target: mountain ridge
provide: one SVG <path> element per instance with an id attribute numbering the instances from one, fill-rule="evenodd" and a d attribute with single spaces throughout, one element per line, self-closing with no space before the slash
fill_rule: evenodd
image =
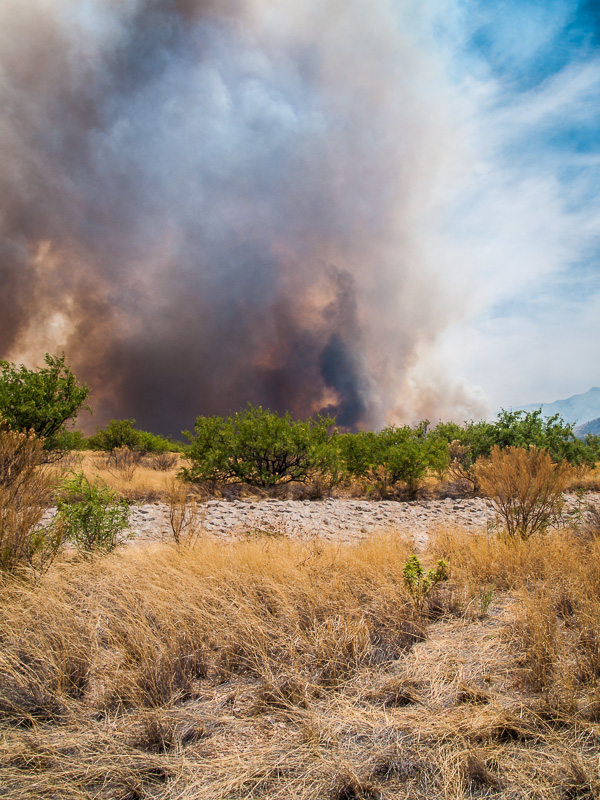
<path id="1" fill-rule="evenodd" d="M 577 438 L 584 439 L 589 435 L 600 436 L 600 416 L 599 418 L 592 420 L 577 426 L 574 429 L 574 433 Z"/>
<path id="2" fill-rule="evenodd" d="M 544 417 L 548 417 L 558 413 L 565 422 L 581 427 L 600 418 L 600 387 L 592 387 L 587 392 L 548 403 L 537 403 L 513 407 L 512 411 L 524 411 L 529 412 L 541 409 Z"/>

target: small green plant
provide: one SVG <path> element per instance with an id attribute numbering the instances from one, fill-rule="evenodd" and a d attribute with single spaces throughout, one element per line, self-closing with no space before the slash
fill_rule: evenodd
<path id="1" fill-rule="evenodd" d="M 417 556 L 413 554 L 406 562 L 403 569 L 403 576 L 405 585 L 416 608 L 421 611 L 424 603 L 427 596 L 437 583 L 447 579 L 448 575 L 448 564 L 442 559 L 438 560 L 435 567 L 429 570 L 425 570 Z"/>
<path id="2" fill-rule="evenodd" d="M 83 473 L 77 473 L 62 483 L 62 495 L 57 504 L 57 514 L 55 523 L 62 533 L 63 539 L 72 543 L 80 550 L 87 553 L 96 551 L 111 552 L 122 540 L 122 535 L 128 525 L 128 503 L 105 485 L 90 483 Z"/>
<path id="3" fill-rule="evenodd" d="M 479 596 L 480 614 L 481 617 L 487 617 L 495 592 L 496 588 L 495 584 L 492 583 L 488 584 L 481 588 Z"/>

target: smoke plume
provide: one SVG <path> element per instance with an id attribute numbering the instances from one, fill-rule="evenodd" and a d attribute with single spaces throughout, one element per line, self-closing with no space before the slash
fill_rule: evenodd
<path id="1" fill-rule="evenodd" d="M 432 88 L 434 67 L 404 28 L 416 6 L 388 2 L 256 0 L 4 0 L 0 9 L 0 277 L 0 356 L 39 365 L 45 352 L 65 352 L 77 376 L 90 384 L 97 425 L 112 417 L 135 417 L 141 428 L 176 434 L 199 414 L 224 414 L 253 403 L 302 416 L 322 411 L 335 414 L 350 429 L 473 408 L 472 397 L 458 386 L 442 398 L 443 374 L 423 377 L 423 356 L 453 316 L 443 282 L 421 250 L 423 216 L 452 142 L 443 100 Z"/>

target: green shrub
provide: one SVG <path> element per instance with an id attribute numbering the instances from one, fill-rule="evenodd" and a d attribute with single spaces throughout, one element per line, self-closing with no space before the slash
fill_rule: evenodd
<path id="1" fill-rule="evenodd" d="M 345 434 L 340 437 L 340 446 L 347 474 L 353 477 L 365 478 L 381 488 L 391 487 L 403 482 L 410 494 L 415 494 L 428 471 L 442 472 L 448 467 L 448 447 L 443 438 L 428 432 L 428 422 L 424 421 L 414 428 L 407 426 L 400 427 L 390 426 L 378 432 L 362 432 L 355 434 Z"/>
<path id="2" fill-rule="evenodd" d="M 54 445 L 57 450 L 65 452 L 88 450 L 88 440 L 81 430 L 74 430 L 64 429 L 59 431 L 54 438 Z"/>
<path id="3" fill-rule="evenodd" d="M 400 428 L 392 427 L 384 429 L 379 435 L 382 445 L 383 461 L 390 483 L 395 484 L 402 481 L 412 495 L 417 492 L 419 485 L 429 470 L 439 473 L 444 471 L 448 464 L 448 449 L 446 443 L 437 436 L 427 433 L 428 421 L 424 421 L 414 429 L 406 426 Z"/>
<path id="4" fill-rule="evenodd" d="M 6 361 L 0 361 L 0 418 L 4 419 L 8 428 L 14 431 L 32 431 L 39 437 L 44 438 L 44 449 L 49 450 L 58 449 L 60 436 L 64 434 L 66 422 L 74 419 L 81 410 L 89 408 L 84 404 L 89 392 L 88 386 L 77 382 L 75 377 L 65 362 L 64 352 L 60 357 L 45 354 L 46 367 L 36 370 L 29 370 L 24 365 L 16 366 Z"/>
<path id="5" fill-rule="evenodd" d="M 403 569 L 403 576 L 405 585 L 416 608 L 420 611 L 428 595 L 437 583 L 447 579 L 448 575 L 448 565 L 443 559 L 439 559 L 434 569 L 425 570 L 419 559 L 416 555 L 412 555 L 406 562 Z"/>
<path id="6" fill-rule="evenodd" d="M 88 445 L 90 449 L 110 452 L 119 448 L 127 448 L 142 454 L 175 452 L 183 450 L 183 444 L 149 432 L 139 430 L 134 427 L 136 421 L 133 419 L 113 420 L 103 429 L 98 428 L 95 434 L 88 439 Z"/>
<path id="7" fill-rule="evenodd" d="M 462 426 L 452 423 L 440 423 L 435 429 L 435 433 L 449 443 L 456 441 L 469 450 L 469 462 L 464 466 L 471 466 L 481 457 L 489 457 L 494 446 L 502 448 L 535 446 L 539 450 L 547 450 L 554 462 L 565 460 L 577 465 L 584 464 L 593 465 L 598 458 L 598 448 L 593 436 L 586 442 L 577 439 L 573 431 L 573 426 L 565 421 L 557 414 L 547 418 L 542 415 L 542 411 L 539 409 L 532 412 L 502 410 L 494 422 L 481 421 L 466 423 Z"/>
<path id="8" fill-rule="evenodd" d="M 189 456 L 193 466 L 182 470 L 182 476 L 191 481 L 235 482 L 264 487 L 294 482 L 306 483 L 316 474 L 336 475 L 338 455 L 333 419 L 320 416 L 303 421 L 294 420 L 289 413 L 281 416 L 250 404 L 246 410 L 227 417 L 197 417 L 194 434 L 186 434 L 190 440 Z"/>
<path id="9" fill-rule="evenodd" d="M 128 503 L 105 485 L 90 483 L 83 473 L 78 473 L 63 482 L 61 496 L 57 503 L 57 512 L 55 524 L 65 540 L 72 543 L 83 552 L 101 551 L 110 552 L 123 540 L 122 534 L 128 526 Z"/>
<path id="10" fill-rule="evenodd" d="M 349 433 L 341 434 L 338 438 L 341 455 L 346 473 L 351 477 L 375 480 L 375 474 L 378 466 L 381 462 L 380 453 L 380 441 L 376 432 L 370 431 L 362 431 L 357 433 Z"/>
<path id="11" fill-rule="evenodd" d="M 531 412 L 502 410 L 494 422 L 481 421 L 466 423 L 462 426 L 451 422 L 438 424 L 434 433 L 448 443 L 450 462 L 450 475 L 460 483 L 467 484 L 475 491 L 481 490 L 475 465 L 478 459 L 489 458 L 494 447 L 502 449 L 513 447 L 525 448 L 532 447 L 548 452 L 552 461 L 556 463 L 564 460 L 575 465 L 593 466 L 600 459 L 600 443 L 597 437 L 589 437 L 584 441 L 579 440 L 574 434 L 572 425 L 564 421 L 558 414 L 547 418 L 543 417 L 541 409 Z"/>

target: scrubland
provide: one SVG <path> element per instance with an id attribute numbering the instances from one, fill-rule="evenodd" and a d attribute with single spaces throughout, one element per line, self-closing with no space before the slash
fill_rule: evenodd
<path id="1" fill-rule="evenodd" d="M 183 457 L 169 453 L 144 455 L 122 446 L 104 454 L 75 453 L 54 464 L 35 435 L 4 431 L 0 437 L 0 796 L 16 800 L 277 800 L 458 800 L 462 798 L 569 800 L 600 797 L 600 513 L 585 498 L 595 473 L 553 460 L 546 449 L 492 446 L 489 457 L 459 464 L 458 476 L 477 484 L 500 514 L 497 526 L 485 532 L 467 532 L 449 524 L 432 533 L 417 555 L 410 535 L 386 531 L 352 544 L 318 535 L 297 541 L 276 530 L 251 530 L 225 542 L 209 537 L 195 512 L 203 492 L 231 492 L 232 487 L 177 481 Z M 127 500 L 165 498 L 171 510 L 172 541 L 119 548 Z M 444 476 L 433 471 L 409 490 L 442 494 Z M 580 489 L 580 513 L 562 515 L 566 489 Z M 336 492 L 359 493 L 369 487 L 357 478 L 337 483 Z M 262 494 L 292 491 L 288 485 L 241 487 Z M 326 490 L 318 477 L 301 490 L 316 498 Z M 59 513 L 49 522 L 43 514 L 55 500 Z"/>
<path id="2" fill-rule="evenodd" d="M 599 487 L 600 438 L 576 439 L 572 426 L 540 412 L 500 412 L 496 421 L 391 427 L 379 431 L 341 432 L 330 418 L 296 420 L 253 405 L 228 417 L 198 417 L 187 446 L 134 428 L 134 420 L 113 420 L 89 439 L 70 427 L 89 394 L 61 357 L 47 355 L 40 371 L 0 361 L 0 798 L 47 800 L 459 800 L 463 798 L 570 800 L 600 797 L 600 509 L 589 507 L 586 491 Z M 316 500 L 327 495 L 395 499 L 458 493 L 483 494 L 497 511 L 499 524 L 485 532 L 467 532 L 449 524 L 431 534 L 417 555 L 410 536 L 387 530 L 352 544 L 318 535 L 296 541 L 276 529 L 243 531 L 236 540 L 218 541 L 202 530 L 198 505 L 205 495 L 285 496 Z M 169 503 L 172 541 L 125 547 L 129 503 L 153 499 Z M 580 506 L 565 516 L 565 491 L 578 491 Z M 85 446 L 96 451 L 64 453 Z"/>
<path id="3" fill-rule="evenodd" d="M 428 593 L 422 606 L 414 602 L 403 579 L 403 567 L 413 550 L 411 541 L 395 535 L 374 537 L 354 546 L 262 536 L 225 544 L 199 536 L 189 545 L 165 544 L 124 548 L 103 556 L 82 556 L 67 551 L 33 582 L 4 577 L 0 589 L 0 710 L 1 714 L 0 795 L 9 798 L 233 800 L 240 798 L 321 798 L 329 800 L 425 798 L 592 798 L 600 796 L 599 753 L 600 735 L 600 524 L 598 514 L 590 513 L 578 526 L 524 539 L 440 529 L 420 558 L 427 568 L 443 557 L 449 565 L 449 577 Z"/>
<path id="4" fill-rule="evenodd" d="M 105 484 L 132 502 L 169 501 L 175 484 L 179 486 L 178 475 L 191 462 L 182 455 L 173 453 L 140 455 L 124 449 L 122 456 L 95 451 L 73 451 L 56 464 L 55 471 L 57 477 L 69 471 L 82 472 L 89 480 Z M 321 499 L 326 496 L 373 499 L 384 497 L 405 497 L 401 489 L 386 493 L 379 491 L 369 481 L 350 478 L 335 486 L 328 485 L 318 474 L 304 484 L 291 484 L 259 487 L 242 484 L 188 484 L 188 492 L 200 497 L 277 497 L 293 499 Z M 568 492 L 600 492 L 600 467 L 586 467 L 573 468 L 565 487 Z M 448 492 L 456 493 L 456 486 L 430 472 L 421 481 L 417 497 L 421 499 L 447 496 Z"/>

